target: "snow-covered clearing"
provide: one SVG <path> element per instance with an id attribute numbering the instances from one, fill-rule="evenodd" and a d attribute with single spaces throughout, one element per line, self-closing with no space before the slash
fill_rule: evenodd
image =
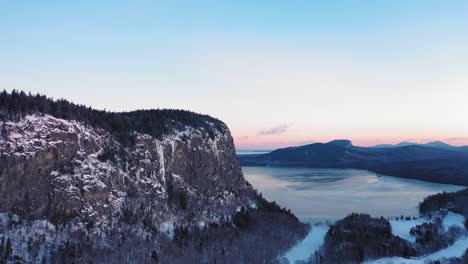
<path id="1" fill-rule="evenodd" d="M 312 226 L 310 231 L 308 235 L 304 239 L 289 251 L 285 256 L 291 264 L 298 260 L 308 260 L 309 256 L 319 249 L 323 242 L 326 234 L 329 228 L 328 226 Z"/>
<path id="2" fill-rule="evenodd" d="M 465 219 L 464 216 L 450 212 L 448 212 L 448 213 L 443 220 L 443 225 L 445 229 L 446 230 L 447 230 L 452 226 L 457 226 L 461 228 L 465 228 L 464 223 Z"/>
<path id="3" fill-rule="evenodd" d="M 423 224 L 423 223 L 428 221 L 427 219 L 423 218 L 419 218 L 415 220 L 391 220 L 389 221 L 391 225 L 392 230 L 392 234 L 396 236 L 400 236 L 400 237 L 414 243 L 416 238 L 409 233 L 411 229 L 417 225 Z"/>
<path id="4" fill-rule="evenodd" d="M 451 258 L 458 258 L 463 256 L 468 247 L 468 237 L 466 234 L 458 239 L 455 243 L 448 247 L 427 255 L 415 258 L 407 259 L 399 257 L 390 257 L 366 262 L 366 264 L 422 264 L 433 261 Z M 421 218 L 416 220 L 402 221 L 396 221 L 394 220 L 390 221 L 392 226 L 392 233 L 410 241 L 414 243 L 414 237 L 409 234 L 409 230 L 413 227 L 424 222 L 428 222 L 428 219 Z M 461 215 L 450 212 L 448 212 L 442 222 L 445 229 L 447 230 L 452 226 L 456 226 L 464 228 L 464 224 L 465 218 Z"/>
<path id="5" fill-rule="evenodd" d="M 410 259 L 395 257 L 382 258 L 377 260 L 367 261 L 366 264 L 424 264 L 430 261 L 441 260 L 445 258 L 460 257 L 463 255 L 468 248 L 468 236 L 466 235 L 459 239 L 451 246 L 428 255 Z M 285 255 L 285 258 L 292 264 L 299 260 L 307 260 L 323 243 L 324 239 L 329 227 L 324 225 L 311 226 L 311 230 L 304 240 L 300 242 Z M 414 243 L 416 238 L 409 233 L 412 228 L 423 223 L 432 221 L 427 218 L 417 218 L 419 219 L 405 220 L 390 220 L 393 234 Z M 447 230 L 452 226 L 456 226 L 464 228 L 464 224 L 465 218 L 461 215 L 450 212 L 448 212 L 442 222 L 445 229 Z"/>

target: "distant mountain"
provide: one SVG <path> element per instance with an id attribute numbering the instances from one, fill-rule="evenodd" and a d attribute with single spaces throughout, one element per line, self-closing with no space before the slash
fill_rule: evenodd
<path id="1" fill-rule="evenodd" d="M 427 144 L 423 145 L 413 144 L 402 144 L 401 146 L 387 147 L 361 147 L 353 146 L 349 140 L 335 140 L 327 143 L 318 143 L 295 147 L 290 147 L 276 150 L 266 154 L 260 155 L 240 155 L 240 161 L 243 166 L 294 166 L 317 167 L 340 168 L 350 168 L 370 170 L 380 174 L 416 179 L 434 182 L 468 185 L 468 152 L 460 151 L 455 151 L 452 149 L 441 148 L 442 144 Z M 439 147 L 432 147 L 436 145 Z"/>
<path id="2" fill-rule="evenodd" d="M 436 148 L 451 150 L 457 151 L 461 151 L 468 152 L 468 146 L 456 146 L 450 145 L 446 143 L 439 141 L 433 141 L 435 142 L 430 142 L 425 144 L 421 144 L 424 146 Z"/>
<path id="3" fill-rule="evenodd" d="M 381 148 L 398 147 L 414 145 L 418 145 L 417 143 L 409 142 L 403 141 L 405 142 L 401 142 L 397 144 L 380 144 L 372 147 L 377 148 Z"/>
<path id="4" fill-rule="evenodd" d="M 421 144 L 410 142 L 403 142 L 396 144 L 382 144 L 373 146 L 372 148 L 392 148 L 406 146 L 410 146 L 415 145 L 441 149 L 457 151 L 461 151 L 468 152 L 468 146 L 454 146 L 441 141 L 432 141 L 434 142 L 430 142 L 422 144 Z"/>
<path id="5" fill-rule="evenodd" d="M 343 139 L 339 139 L 341 140 L 334 140 L 327 143 L 330 144 L 343 147 L 350 147 L 352 146 L 352 142 L 349 140 Z"/>

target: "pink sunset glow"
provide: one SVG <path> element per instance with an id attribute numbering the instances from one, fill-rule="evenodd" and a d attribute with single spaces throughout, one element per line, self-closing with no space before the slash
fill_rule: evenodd
<path id="1" fill-rule="evenodd" d="M 239 136 L 233 135 L 235 143 L 237 149 L 274 149 L 294 146 L 298 146 L 321 142 L 328 142 L 335 139 L 347 139 L 352 141 L 354 146 L 363 146 L 367 147 L 382 144 L 397 144 L 401 142 L 426 143 L 434 141 L 440 141 L 455 146 L 464 146 L 468 145 L 468 137 L 453 137 L 415 138 L 404 137 L 396 138 L 376 138 L 330 137 L 323 136 L 321 137 L 291 136 L 284 135 L 264 137 L 259 135 L 247 136 Z"/>

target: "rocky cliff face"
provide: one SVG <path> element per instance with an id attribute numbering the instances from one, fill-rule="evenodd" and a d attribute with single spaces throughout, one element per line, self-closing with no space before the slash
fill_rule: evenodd
<path id="1" fill-rule="evenodd" d="M 227 219 L 242 207 L 256 207 L 257 199 L 251 185 L 244 180 L 229 131 L 225 125 L 209 123 L 209 129 L 178 125 L 186 129 L 176 130 L 159 138 L 135 132 L 131 135 L 135 144 L 123 145 L 105 130 L 91 127 L 83 123 L 55 118 L 49 115 L 35 114 L 26 116 L 17 122 L 7 121 L 0 123 L 2 130 L 0 143 L 0 233 L 17 238 L 13 243 L 17 254 L 27 260 L 50 259 L 49 253 L 64 245 L 57 241 L 71 241 L 78 239 L 100 239 L 100 244 L 109 244 L 107 248 L 112 249 L 117 242 L 110 238 L 106 240 L 101 237 L 116 235 L 123 225 L 127 224 L 143 238 L 153 235 L 157 232 L 166 232 L 171 238 L 174 226 L 199 226 Z M 52 240 L 51 230 L 65 225 L 68 229 Z M 27 240 L 29 248 L 40 239 L 44 242 L 34 250 L 24 250 Z M 29 231 L 24 231 L 23 220 L 29 221 Z"/>
<path id="2" fill-rule="evenodd" d="M 232 213 L 236 208 L 255 204 L 251 186 L 244 180 L 235 152 L 231 135 L 226 127 L 220 131 L 213 127 L 214 139 L 209 138 L 208 131 L 194 129 L 187 126 L 184 131 L 175 131 L 159 140 L 147 135 L 134 133 L 135 145 L 130 147 L 124 147 L 106 131 L 89 127 L 79 122 L 62 120 L 46 115 L 31 115 L 18 122 L 7 122 L 2 125 L 6 132 L 0 143 L 0 193 L 0 210 L 9 211 L 31 219 L 49 219 L 59 222 L 70 218 L 91 219 L 97 223 L 106 223 L 110 214 L 118 213 L 135 202 L 151 201 L 156 222 L 188 220 L 189 213 L 198 212 L 189 220 L 209 221 L 226 214 Z"/>

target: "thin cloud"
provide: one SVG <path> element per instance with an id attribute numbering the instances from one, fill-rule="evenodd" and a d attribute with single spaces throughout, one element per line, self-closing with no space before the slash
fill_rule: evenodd
<path id="1" fill-rule="evenodd" d="M 451 138 L 446 138 L 443 140 L 452 141 L 467 140 L 468 140 L 468 137 L 453 137 Z"/>
<path id="2" fill-rule="evenodd" d="M 263 129 L 258 133 L 261 135 L 277 135 L 285 133 L 290 127 L 290 125 L 286 124 L 282 124 L 284 125 L 280 125 L 268 128 Z"/>

